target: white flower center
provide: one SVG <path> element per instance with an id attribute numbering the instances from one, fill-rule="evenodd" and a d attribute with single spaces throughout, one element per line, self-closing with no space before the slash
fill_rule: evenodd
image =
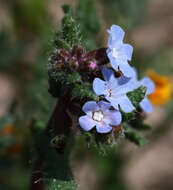
<path id="1" fill-rule="evenodd" d="M 114 58 L 117 58 L 118 54 L 117 50 L 114 48 L 113 49 L 113 54 L 112 54 Z"/>
<path id="2" fill-rule="evenodd" d="M 93 113 L 93 120 L 100 122 L 101 122 L 104 116 L 102 111 L 96 111 L 94 112 Z"/>

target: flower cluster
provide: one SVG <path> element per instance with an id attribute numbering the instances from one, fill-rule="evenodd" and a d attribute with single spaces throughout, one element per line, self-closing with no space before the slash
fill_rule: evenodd
<path id="1" fill-rule="evenodd" d="M 137 80 L 137 73 L 135 69 L 127 62 L 131 61 L 133 49 L 131 45 L 123 43 L 124 31 L 119 26 L 113 25 L 110 30 L 108 30 L 109 35 L 108 48 L 106 52 L 109 59 L 110 65 L 113 67 L 109 69 L 105 65 L 102 70 L 103 79 L 95 78 L 93 82 L 93 89 L 97 96 L 99 96 L 102 101 L 97 102 L 91 101 L 85 103 L 82 109 L 87 115 L 79 117 L 79 123 L 83 130 L 89 131 L 96 126 L 96 131 L 99 133 L 107 133 L 111 131 L 113 127 L 119 126 L 122 120 L 121 112 L 128 113 L 133 112 L 136 108 L 128 97 L 128 93 L 133 91 L 137 89 L 141 86 L 146 87 L 146 93 L 144 98 L 139 104 L 140 108 L 145 112 L 152 112 L 152 105 L 148 99 L 147 96 L 153 93 L 155 87 L 154 84 L 150 78 L 146 77 L 141 80 Z M 120 74 L 119 78 L 114 74 L 118 72 Z"/>

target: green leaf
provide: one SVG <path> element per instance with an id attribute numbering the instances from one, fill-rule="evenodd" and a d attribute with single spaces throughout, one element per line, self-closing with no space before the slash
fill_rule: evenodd
<path id="1" fill-rule="evenodd" d="M 79 26 L 72 17 L 72 14 L 71 7 L 67 5 L 65 5 L 62 7 L 65 14 L 62 20 L 62 30 L 63 38 L 71 48 L 74 45 L 80 44 L 81 42 L 81 34 Z"/>
<path id="2" fill-rule="evenodd" d="M 65 4 L 62 8 L 65 14 L 62 20 L 61 25 L 61 30 L 58 30 L 55 34 L 55 36 L 54 43 L 57 49 L 63 49 L 70 50 L 71 47 L 78 44 L 81 44 L 81 33 L 79 25 L 78 25 L 72 17 L 72 8 L 70 6 L 66 5 Z"/>
<path id="3" fill-rule="evenodd" d="M 66 71 L 62 71 L 60 70 L 56 72 L 51 72 L 50 70 L 49 84 L 49 91 L 52 95 L 52 96 L 56 97 L 60 95 L 65 94 L 65 92 L 70 91 L 74 88 L 72 87 L 77 84 L 82 82 L 82 80 L 80 74 L 77 72 L 71 72 L 73 73 Z"/>
<path id="4" fill-rule="evenodd" d="M 91 99 L 97 101 L 99 100 L 99 97 L 94 93 L 92 89 L 92 85 L 90 83 L 84 82 L 81 84 L 76 84 L 73 89 L 72 92 L 72 96 L 73 98 L 86 99 Z"/>
<path id="5" fill-rule="evenodd" d="M 62 32 L 61 31 L 57 31 L 55 35 L 54 43 L 57 49 L 63 49 L 70 50 L 70 47 L 68 43 L 63 39 Z"/>
<path id="6" fill-rule="evenodd" d="M 99 98 L 93 91 L 91 83 L 83 82 L 81 77 L 79 73 L 77 72 L 73 72 L 73 73 L 66 71 L 59 71 L 55 73 L 53 71 L 50 77 L 50 85 L 49 92 L 54 96 L 64 95 L 68 92 L 72 92 L 72 97 L 73 99 L 77 98 L 82 100 L 83 99 L 92 99 L 98 102 Z"/>
<path id="7" fill-rule="evenodd" d="M 69 190 L 77 190 L 77 186 L 73 178 L 72 172 L 69 163 L 69 156 L 73 146 L 74 142 L 73 136 L 68 137 L 64 136 L 57 136 L 53 138 L 46 134 L 43 128 L 40 128 L 40 126 L 37 126 L 38 122 L 33 122 L 31 128 L 32 133 L 35 147 L 39 156 L 40 157 L 44 160 L 44 164 L 41 169 L 41 170 L 44 174 L 44 178 L 42 180 L 46 183 L 47 189 L 52 190 Z M 52 145 L 55 143 L 59 140 L 64 139 L 64 137 L 66 141 L 66 145 L 63 154 L 58 154 L 56 150 Z"/>
<path id="8" fill-rule="evenodd" d="M 125 121 L 129 121 L 135 118 L 136 114 L 134 111 L 130 113 L 121 112 L 122 114 L 122 121 L 124 122 Z"/>
<path id="9" fill-rule="evenodd" d="M 71 73 L 67 75 L 66 76 L 66 80 L 65 78 L 66 82 L 65 81 L 66 85 L 76 84 L 77 83 L 82 82 L 82 80 L 80 74 L 78 72 L 75 72 Z"/>
<path id="10" fill-rule="evenodd" d="M 57 73 L 52 72 L 51 77 L 55 79 L 55 80 L 63 85 L 71 85 L 82 81 L 81 78 L 80 74 L 77 72 L 71 72 L 73 73 L 66 71 L 62 71 L 60 70 L 56 72 Z"/>
<path id="11" fill-rule="evenodd" d="M 127 95 L 130 100 L 135 107 L 137 107 L 139 104 L 144 98 L 146 93 L 146 87 L 142 86 L 139 87 L 139 88 L 133 91 L 128 93 Z"/>
<path id="12" fill-rule="evenodd" d="M 139 132 L 133 129 L 127 125 L 123 125 L 123 127 L 125 130 L 125 134 L 126 138 L 138 145 L 140 146 L 144 146 L 147 142 L 145 138 L 143 138 Z"/>
<path id="13" fill-rule="evenodd" d="M 138 130 L 150 130 L 153 128 L 149 125 L 144 123 L 144 122 L 141 118 L 137 118 L 135 119 L 130 121 L 129 123 L 131 126 L 132 127 Z"/>

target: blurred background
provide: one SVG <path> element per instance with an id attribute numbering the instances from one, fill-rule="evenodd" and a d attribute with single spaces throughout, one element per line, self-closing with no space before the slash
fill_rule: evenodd
<path id="1" fill-rule="evenodd" d="M 74 12 L 74 16 L 80 24 L 83 34 L 84 43 L 88 50 L 100 47 L 106 47 L 108 38 L 106 30 L 113 24 L 120 25 L 126 32 L 125 41 L 131 44 L 134 48 L 132 63 L 137 69 L 141 77 L 147 75 L 151 77 L 156 85 L 156 91 L 149 97 L 154 105 L 154 112 L 147 116 L 146 122 L 152 126 L 152 130 L 144 132 L 147 139 L 147 143 L 144 147 L 140 147 L 125 140 L 121 140 L 116 149 L 106 156 L 101 156 L 95 152 L 89 153 L 84 149 L 76 145 L 75 152 L 72 157 L 73 172 L 81 190 L 173 190 L 173 151 L 172 147 L 173 143 L 173 101 L 171 97 L 173 76 L 173 0 L 167 0 L 67 0 L 0 0 L 0 189 L 5 190 L 24 190 L 29 188 L 32 167 L 31 162 L 33 158 L 34 141 L 30 129 L 32 118 L 36 118 L 39 125 L 42 126 L 47 122 L 56 100 L 50 96 L 48 92 L 47 69 L 48 57 L 52 47 L 52 42 L 56 30 L 59 29 L 63 15 L 61 7 L 64 3 L 72 5 Z"/>

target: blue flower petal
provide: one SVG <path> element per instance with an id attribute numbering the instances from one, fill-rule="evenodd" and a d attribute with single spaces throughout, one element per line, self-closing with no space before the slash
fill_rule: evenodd
<path id="1" fill-rule="evenodd" d="M 123 43 L 124 34 L 125 34 L 121 27 L 116 25 L 113 25 L 110 30 L 108 30 L 109 35 L 110 33 L 108 44 L 107 55 L 109 59 L 110 63 L 115 70 L 118 71 L 119 68 L 125 76 L 130 77 L 131 77 L 135 74 L 134 73 L 133 69 L 130 69 L 130 67 L 127 63 L 129 62 L 127 61 L 131 61 L 133 51 L 133 47 L 131 45 Z"/>
<path id="2" fill-rule="evenodd" d="M 127 61 L 127 60 L 131 61 L 133 51 L 133 47 L 131 45 L 127 44 L 122 44 L 118 50 L 118 56 L 121 62 L 122 61 Z"/>
<path id="3" fill-rule="evenodd" d="M 119 88 L 116 94 L 119 95 L 126 94 L 126 93 L 134 90 L 138 88 L 139 87 L 139 83 L 138 85 L 137 81 L 134 81 L 133 78 L 130 78 L 128 77 L 123 76 L 118 78 L 118 82 Z"/>
<path id="4" fill-rule="evenodd" d="M 114 77 L 111 77 L 110 81 L 106 82 L 106 90 L 108 88 L 112 90 L 115 89 L 116 91 L 118 86 L 119 88 L 118 79 L 113 76 Z"/>
<path id="5" fill-rule="evenodd" d="M 107 102 L 103 101 L 100 101 L 99 100 L 98 105 L 104 113 L 105 111 L 109 110 L 109 109 L 111 106 L 111 104 Z"/>
<path id="6" fill-rule="evenodd" d="M 139 103 L 141 104 L 139 104 L 143 111 L 148 112 L 146 113 L 151 113 L 153 110 L 152 104 L 150 102 L 147 98 L 145 98 Z"/>
<path id="7" fill-rule="evenodd" d="M 98 78 L 94 79 L 93 86 L 93 88 L 97 95 L 104 95 L 106 100 L 110 102 L 113 107 L 118 110 L 119 110 L 119 105 L 124 112 L 130 112 L 134 110 L 135 109 L 134 107 L 126 95 L 128 92 L 132 91 L 138 87 L 138 84 L 136 80 L 136 76 L 135 74 L 135 79 L 124 76 L 117 78 L 115 78 L 112 74 L 111 77 L 111 81 L 109 77 L 110 76 L 109 69 L 106 69 L 106 67 L 103 71 L 106 77 L 104 78 L 108 80 L 109 81 L 102 81 L 102 80 Z M 129 66 L 132 71 L 136 74 L 135 70 Z M 105 74 L 107 72 L 108 70 L 108 74 Z"/>
<path id="8" fill-rule="evenodd" d="M 117 79 L 118 81 L 118 85 L 123 85 L 128 83 L 131 79 L 130 77 L 122 76 Z"/>
<path id="9" fill-rule="evenodd" d="M 106 119 L 107 120 L 109 121 L 109 124 L 116 126 L 120 124 L 122 120 L 122 117 L 120 112 L 116 110 L 109 110 L 109 112 L 107 112 Z"/>
<path id="10" fill-rule="evenodd" d="M 95 111 L 99 109 L 99 107 L 95 101 L 89 101 L 85 103 L 82 108 L 83 112 L 87 113 L 86 114 L 91 116 L 93 110 L 94 111 Z"/>
<path id="11" fill-rule="evenodd" d="M 152 80 L 148 77 L 144 77 L 140 82 L 140 84 L 146 87 L 147 88 L 146 95 L 148 95 L 154 92 L 155 88 L 155 85 Z"/>
<path id="12" fill-rule="evenodd" d="M 105 97 L 111 104 L 116 110 L 119 110 L 119 106 L 118 105 L 119 103 L 116 98 L 112 98 L 108 96 L 106 97 Z"/>
<path id="13" fill-rule="evenodd" d="M 105 95 L 109 93 L 106 91 L 106 83 L 102 80 L 98 78 L 95 78 L 93 82 L 93 88 L 94 92 L 98 95 L 104 95 L 105 93 Z"/>
<path id="14" fill-rule="evenodd" d="M 118 99 L 118 102 L 121 108 L 125 113 L 129 113 L 133 111 L 135 108 L 129 99 L 126 95 L 123 96 Z"/>
<path id="15" fill-rule="evenodd" d="M 137 82 L 138 78 L 138 76 L 136 68 L 132 67 L 133 71 L 134 74 L 132 79 L 136 82 Z"/>
<path id="16" fill-rule="evenodd" d="M 119 111 L 115 110 L 109 110 L 109 109 L 111 106 L 111 104 L 107 102 L 103 101 L 101 101 L 97 103 L 93 101 L 90 101 L 84 104 L 86 105 L 83 106 L 83 110 L 88 114 L 84 116 L 81 116 L 79 119 L 79 123 L 82 129 L 86 131 L 88 131 L 95 127 L 96 125 L 96 129 L 98 133 L 107 133 L 111 131 L 112 129 L 112 125 L 116 126 L 120 124 L 122 119 L 121 117 L 121 113 Z M 99 121 L 95 120 L 96 119 L 95 115 L 96 113 L 94 113 L 95 111 L 102 111 L 102 113 L 98 113 L 96 114 L 103 114 L 103 118 Z M 92 115 L 88 115 L 89 112 Z M 93 112 L 94 114 L 94 118 L 93 116 Z"/>
<path id="17" fill-rule="evenodd" d="M 119 62 L 115 61 L 117 60 L 113 58 L 111 62 L 110 60 L 110 63 L 112 67 L 115 71 L 118 71 L 119 66 Z"/>
<path id="18" fill-rule="evenodd" d="M 134 67 L 132 67 L 127 63 L 129 62 L 126 62 L 121 64 L 120 63 L 119 67 L 123 74 L 124 75 L 127 77 L 134 77 L 136 74 L 133 68 Z"/>
<path id="19" fill-rule="evenodd" d="M 107 43 L 108 48 L 112 49 L 115 45 L 116 47 L 116 41 L 114 40 L 113 39 L 111 35 L 109 36 L 108 45 Z M 107 29 L 108 33 L 110 33 L 109 30 L 108 31 Z"/>
<path id="20" fill-rule="evenodd" d="M 88 131 L 92 129 L 96 124 L 97 123 L 93 121 L 95 120 L 93 120 L 87 116 L 81 116 L 79 119 L 79 123 L 83 130 Z"/>
<path id="21" fill-rule="evenodd" d="M 110 79 L 114 77 L 114 72 L 110 69 L 108 69 L 108 68 L 104 66 L 102 70 L 102 73 L 105 81 L 109 81 L 113 79 Z"/>
<path id="22" fill-rule="evenodd" d="M 96 125 L 96 129 L 98 133 L 107 133 L 111 131 L 112 129 L 112 127 L 111 127 L 105 123 L 101 122 L 103 123 L 97 123 Z"/>
<path id="23" fill-rule="evenodd" d="M 115 69 L 114 70 L 118 71 L 119 62 L 116 61 L 118 60 L 113 57 L 113 51 L 111 49 L 107 49 L 107 55 L 110 61 L 111 66 Z"/>
<path id="24" fill-rule="evenodd" d="M 112 25 L 110 30 L 108 30 L 109 35 L 110 33 L 110 38 L 108 43 L 108 47 L 112 48 L 112 44 L 114 46 L 121 44 L 123 40 L 125 34 L 123 30 L 120 26 L 114 25 Z"/>

